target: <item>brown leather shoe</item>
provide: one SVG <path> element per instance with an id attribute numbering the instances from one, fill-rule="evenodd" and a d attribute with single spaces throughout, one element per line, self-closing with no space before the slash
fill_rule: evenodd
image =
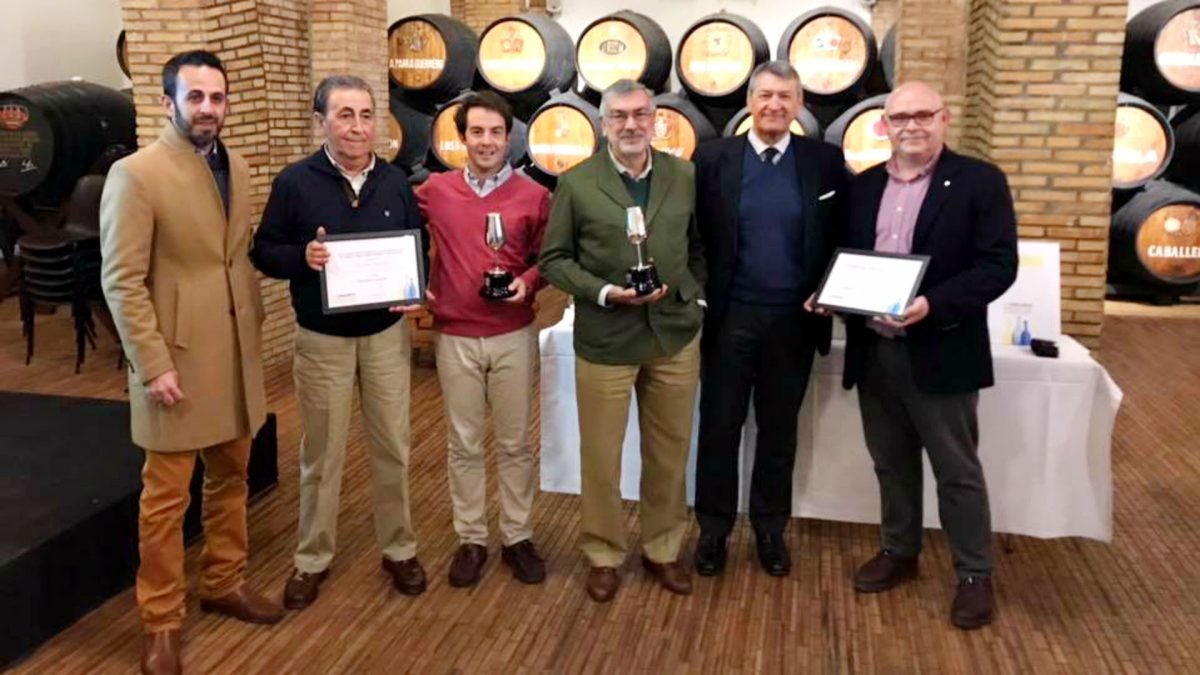
<path id="1" fill-rule="evenodd" d="M 285 616 L 282 607 L 250 589 L 247 585 L 243 584 L 235 591 L 218 598 L 206 599 L 202 600 L 200 606 L 202 611 L 226 615 L 244 622 L 260 624 L 275 624 Z"/>
<path id="2" fill-rule="evenodd" d="M 544 582 L 546 575 L 546 566 L 531 540 L 523 540 L 511 546 L 502 547 L 502 561 L 511 568 L 514 578 L 526 584 L 538 584 Z"/>
<path id="3" fill-rule="evenodd" d="M 880 551 L 870 560 L 859 568 L 854 577 L 854 590 L 865 593 L 873 593 L 888 590 L 905 581 L 916 577 L 918 572 L 918 558 L 898 556 L 885 549 Z"/>
<path id="4" fill-rule="evenodd" d="M 665 563 L 656 563 L 643 555 L 642 560 L 643 568 L 665 588 L 671 592 L 682 595 L 690 595 L 692 591 L 692 586 L 690 574 L 685 568 L 674 561 Z"/>
<path id="5" fill-rule="evenodd" d="M 585 586 L 587 593 L 594 601 L 603 603 L 611 601 L 619 588 L 621 581 L 614 567 L 592 567 L 589 572 Z"/>
<path id="6" fill-rule="evenodd" d="M 318 597 L 319 587 L 328 576 L 328 569 L 315 573 L 301 572 L 295 568 L 285 585 L 283 600 L 284 607 L 288 609 L 299 610 L 311 605 Z"/>
<path id="7" fill-rule="evenodd" d="M 426 581 L 425 572 L 416 557 L 401 561 L 393 561 L 384 557 L 381 564 L 383 570 L 392 576 L 393 584 L 397 591 L 403 594 L 413 596 L 422 594 L 426 588 Z"/>
<path id="8" fill-rule="evenodd" d="M 485 546 L 474 544 L 461 544 L 453 557 L 449 570 L 449 582 L 452 587 L 460 588 L 474 586 L 480 580 L 482 569 L 487 559 L 487 550 Z"/>
<path id="9" fill-rule="evenodd" d="M 180 658 L 181 654 L 180 633 L 177 629 L 144 634 L 143 638 L 141 662 L 141 671 L 143 675 L 179 675 L 182 671 Z"/>
<path id="10" fill-rule="evenodd" d="M 951 623 L 958 628 L 967 630 L 979 628 L 992 622 L 995 614 L 994 595 L 990 577 L 969 577 L 959 582 L 957 592 L 951 607 Z"/>

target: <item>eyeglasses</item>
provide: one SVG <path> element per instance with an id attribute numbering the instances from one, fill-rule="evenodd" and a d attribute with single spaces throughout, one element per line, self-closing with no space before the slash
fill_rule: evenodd
<path id="1" fill-rule="evenodd" d="M 620 124 L 624 124 L 628 119 L 633 118 L 635 122 L 642 123 L 651 118 L 653 114 L 650 110 L 642 109 L 631 112 L 619 111 L 610 111 L 606 114 L 606 118 L 612 122 Z"/>
<path id="2" fill-rule="evenodd" d="M 936 115 L 941 112 L 944 108 L 937 108 L 939 109 L 928 111 L 919 111 L 911 113 L 901 113 L 885 114 L 884 118 L 891 127 L 898 129 L 902 129 L 911 121 L 915 121 L 918 127 L 927 127 L 931 125 Z"/>

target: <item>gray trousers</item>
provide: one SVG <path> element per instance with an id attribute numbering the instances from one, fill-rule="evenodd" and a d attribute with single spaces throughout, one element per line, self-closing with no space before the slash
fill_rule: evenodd
<path id="1" fill-rule="evenodd" d="M 905 344 L 880 337 L 868 329 L 863 375 L 859 384 L 859 403 L 866 441 L 880 486 L 882 508 L 881 547 L 899 556 L 917 556 L 921 551 L 923 488 L 921 449 L 927 450 L 936 481 L 940 519 L 951 549 L 958 578 L 990 576 L 992 570 L 990 513 L 984 476 L 978 456 L 977 392 L 943 395 L 920 392 L 914 381 Z"/>

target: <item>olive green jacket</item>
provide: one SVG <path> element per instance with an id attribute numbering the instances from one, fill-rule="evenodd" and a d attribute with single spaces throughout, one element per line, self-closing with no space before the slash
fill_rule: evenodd
<path id="1" fill-rule="evenodd" d="M 598 302 L 601 289 L 607 284 L 624 287 L 626 271 L 637 263 L 636 252 L 625 236 L 626 209 L 634 204 L 606 149 L 561 175 L 554 193 L 540 258 L 540 272 L 550 283 L 575 297 L 574 349 L 577 355 L 591 362 L 606 364 L 643 364 L 654 358 L 676 354 L 695 337 L 703 321 L 702 299 L 706 272 L 701 243 L 694 219 L 694 171 L 690 162 L 653 150 L 649 200 L 646 211 L 647 241 L 643 244 L 645 255 L 654 261 L 660 280 L 669 287 L 669 294 L 656 303 L 638 306 L 620 305 L 602 307 Z"/>

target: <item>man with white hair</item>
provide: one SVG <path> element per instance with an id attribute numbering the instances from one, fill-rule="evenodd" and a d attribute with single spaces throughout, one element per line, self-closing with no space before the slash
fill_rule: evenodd
<path id="1" fill-rule="evenodd" d="M 554 195 L 540 258 L 541 273 L 549 282 L 575 297 L 576 391 L 580 430 L 582 467 L 581 546 L 591 565 L 586 590 L 597 603 L 612 600 L 621 582 L 617 572 L 627 552 L 620 489 L 621 456 L 631 391 L 636 391 L 641 437 L 642 471 L 640 493 L 644 568 L 672 593 L 691 593 L 690 574 L 676 562 L 687 525 L 685 474 L 699 374 L 699 331 L 701 327 L 704 267 L 700 243 L 693 224 L 694 181 L 691 164 L 650 148 L 655 108 L 650 91 L 632 80 L 619 80 L 604 92 L 601 108 L 607 148 L 560 176 Z M 626 235 L 626 218 L 631 207 L 639 207 L 645 216 L 646 252 L 655 265 L 662 287 L 643 296 L 626 286 L 625 275 L 638 259 Z"/>

